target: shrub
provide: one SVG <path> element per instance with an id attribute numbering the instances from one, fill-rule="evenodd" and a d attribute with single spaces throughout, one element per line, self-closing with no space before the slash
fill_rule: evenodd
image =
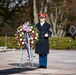
<path id="1" fill-rule="evenodd" d="M 4 37 L 0 37 L 0 46 L 5 46 L 5 38 Z"/>
<path id="2" fill-rule="evenodd" d="M 15 37 L 8 37 L 8 48 L 17 48 L 15 49 L 20 48 L 18 45 L 17 41 Z"/>
<path id="3" fill-rule="evenodd" d="M 60 37 L 62 38 L 54 37 L 50 37 L 49 40 L 49 45 L 50 49 L 58 50 L 71 49 L 76 49 L 76 38 L 74 41 L 72 38 L 68 37 Z M 8 37 L 7 40 L 8 44 L 7 42 L 8 46 L 8 48 L 16 48 L 16 49 L 20 48 L 18 45 L 15 37 Z M 0 37 L 0 46 L 5 46 L 5 38 L 4 37 Z"/>
<path id="4" fill-rule="evenodd" d="M 55 37 L 51 37 L 50 39 L 49 37 L 49 42 L 50 46 L 49 44 L 50 49 L 59 49 L 57 50 L 66 49 L 76 49 L 76 40 L 71 39 L 73 38 L 67 37 L 60 37 L 62 38 Z"/>
<path id="5" fill-rule="evenodd" d="M 7 40 L 7 47 L 10 48 L 20 48 L 18 45 L 15 37 L 8 37 Z M 0 37 L 0 46 L 5 46 L 5 37 Z"/>

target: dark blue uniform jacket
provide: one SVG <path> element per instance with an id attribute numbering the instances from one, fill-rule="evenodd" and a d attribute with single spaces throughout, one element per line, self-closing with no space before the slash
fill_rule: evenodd
<path id="1" fill-rule="evenodd" d="M 49 44 L 48 37 L 43 36 L 47 33 L 50 37 L 52 33 L 50 30 L 50 26 L 46 21 L 43 25 L 42 27 L 39 22 L 37 25 L 36 23 L 36 26 L 40 32 L 40 35 L 38 43 L 36 45 L 35 53 L 40 54 L 49 54 Z"/>

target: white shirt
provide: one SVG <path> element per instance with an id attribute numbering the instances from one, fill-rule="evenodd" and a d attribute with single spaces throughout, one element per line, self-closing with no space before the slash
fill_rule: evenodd
<path id="1" fill-rule="evenodd" d="M 46 21 L 42 22 L 40 24 L 42 27 L 43 25 L 45 22 Z"/>

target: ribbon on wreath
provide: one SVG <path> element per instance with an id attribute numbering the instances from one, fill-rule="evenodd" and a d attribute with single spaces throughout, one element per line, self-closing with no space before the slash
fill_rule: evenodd
<path id="1" fill-rule="evenodd" d="M 29 22 L 26 22 L 22 27 L 22 28 L 26 33 L 25 34 L 26 46 L 27 51 L 30 62 L 31 61 L 33 60 L 32 56 L 33 58 L 32 53 L 30 46 L 30 37 L 28 31 L 30 31 L 29 24 Z"/>

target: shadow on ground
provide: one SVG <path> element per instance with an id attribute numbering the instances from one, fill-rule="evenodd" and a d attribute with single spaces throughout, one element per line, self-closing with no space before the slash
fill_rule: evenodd
<path id="1" fill-rule="evenodd" d="M 39 65 L 35 63 L 34 62 L 34 67 L 31 66 L 33 65 L 29 62 L 27 63 L 25 63 L 21 65 L 21 68 L 12 68 L 1 70 L 0 71 L 0 75 L 7 75 L 19 73 L 29 71 L 36 70 L 38 68 L 35 68 Z M 10 63 L 12 64 L 8 64 L 10 65 L 19 67 L 20 65 L 20 63 Z M 29 66 L 29 67 L 28 68 L 28 66 Z"/>
<path id="2" fill-rule="evenodd" d="M 7 75 L 19 73 L 29 71 L 36 70 L 36 68 L 9 68 L 11 69 L 0 70 L 0 75 Z"/>
<path id="3" fill-rule="evenodd" d="M 32 67 L 32 63 L 28 62 L 24 63 L 23 64 L 22 62 L 21 67 L 25 67 L 29 66 Z M 8 65 L 17 66 L 18 66 L 19 68 L 20 64 L 21 63 L 12 63 Z M 37 63 L 33 63 L 33 66 L 36 67 L 39 65 Z"/>

